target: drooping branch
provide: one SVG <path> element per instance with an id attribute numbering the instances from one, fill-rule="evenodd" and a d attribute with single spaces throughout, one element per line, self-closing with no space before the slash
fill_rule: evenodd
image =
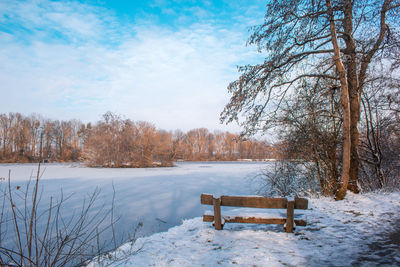
<path id="1" fill-rule="evenodd" d="M 372 58 L 381 45 L 383 41 L 388 28 L 386 24 L 386 13 L 388 9 L 388 7 L 391 1 L 389 0 L 385 0 L 382 6 L 380 14 L 380 33 L 371 50 L 367 51 L 365 55 L 362 57 L 359 78 L 359 86 L 358 90 L 359 94 L 359 96 L 362 92 L 361 88 L 363 87 L 366 76 L 367 70 Z"/>

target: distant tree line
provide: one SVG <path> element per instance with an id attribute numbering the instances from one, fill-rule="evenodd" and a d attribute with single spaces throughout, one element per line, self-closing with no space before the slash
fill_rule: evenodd
<path id="1" fill-rule="evenodd" d="M 33 162 L 38 160 L 41 152 L 41 158 L 52 160 L 67 160 L 76 161 L 79 159 L 82 148 L 82 139 L 85 129 L 82 123 L 77 120 L 63 121 L 46 119 L 40 116 L 35 114 L 28 116 L 24 116 L 19 113 L 11 113 L 7 114 L 0 114 L 0 160 L 3 162 Z M 40 141 L 42 138 L 42 151 L 40 151 Z"/>
<path id="2" fill-rule="evenodd" d="M 262 159 L 276 157 L 276 148 L 267 142 L 254 139 L 242 140 L 239 135 L 228 132 L 217 131 L 211 132 L 204 128 L 193 129 L 185 133 L 181 130 L 169 131 L 157 129 L 153 124 L 141 121 L 135 122 L 129 119 L 125 119 L 115 113 L 107 112 L 100 121 L 94 124 L 90 123 L 86 124 L 74 119 L 69 121 L 51 120 L 36 114 L 25 116 L 19 113 L 0 114 L 0 162 L 36 162 L 41 159 L 48 162 L 82 161 L 91 166 L 116 167 L 136 167 L 171 166 L 175 160 L 192 161 L 224 161 L 242 159 Z"/>

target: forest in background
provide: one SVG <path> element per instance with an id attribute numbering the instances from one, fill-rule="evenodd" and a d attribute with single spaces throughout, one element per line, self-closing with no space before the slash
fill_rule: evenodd
<path id="1" fill-rule="evenodd" d="M 75 119 L 64 121 L 48 119 L 36 114 L 25 116 L 19 113 L 0 114 L 0 162 L 6 163 L 25 162 L 37 162 L 41 159 L 47 162 L 85 162 L 88 166 L 99 167 L 137 167 L 170 166 L 177 160 L 190 161 L 228 161 L 242 159 L 260 159 L 273 158 L 277 156 L 276 148 L 265 141 L 261 141 L 253 138 L 245 140 L 240 138 L 238 134 L 227 132 L 217 131 L 211 132 L 203 127 L 184 132 L 180 130 L 168 131 L 157 129 L 152 123 L 141 121 L 136 122 L 129 119 L 124 119 L 119 115 L 107 111 L 102 119 L 94 124 L 90 123 L 85 124 Z"/>

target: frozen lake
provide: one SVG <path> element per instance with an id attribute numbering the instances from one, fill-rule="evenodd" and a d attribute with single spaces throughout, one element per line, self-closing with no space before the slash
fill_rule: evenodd
<path id="1" fill-rule="evenodd" d="M 72 195 L 67 202 L 68 207 L 62 215 L 67 216 L 82 207 L 82 200 L 93 192 L 97 188 L 101 189 L 97 203 L 97 207 L 105 204 L 108 209 L 111 205 L 114 185 L 115 191 L 115 214 L 121 217 L 117 230 L 118 236 L 131 231 L 139 221 L 143 222 L 143 226 L 139 235 L 148 235 L 155 232 L 164 231 L 173 226 L 181 224 L 181 220 L 201 216 L 205 210 L 213 207 L 206 207 L 200 204 L 200 193 L 225 194 L 254 194 L 256 188 L 252 180 L 260 171 L 272 163 L 257 162 L 181 162 L 170 168 L 130 169 L 117 169 L 89 168 L 76 164 L 43 164 L 41 183 L 42 197 L 41 204 L 46 205 L 51 197 L 59 197 L 62 189 L 64 196 Z M 5 188 L 9 170 L 11 170 L 11 178 L 12 186 L 21 186 L 20 190 L 24 190 L 31 174 L 35 175 L 37 170 L 37 164 L 0 164 L 0 187 Z"/>

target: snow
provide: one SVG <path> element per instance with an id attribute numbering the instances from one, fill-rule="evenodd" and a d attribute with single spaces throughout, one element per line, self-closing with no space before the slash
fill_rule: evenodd
<path id="1" fill-rule="evenodd" d="M 380 265 L 393 266 L 400 266 L 400 246 L 398 234 L 394 237 L 393 232 L 400 233 L 400 193 L 382 194 L 374 193 L 358 195 L 349 194 L 344 201 L 337 202 L 329 198 L 309 198 L 309 210 L 295 210 L 295 217 L 302 215 L 309 225 L 305 227 L 297 227 L 294 234 L 284 233 L 282 225 L 226 224 L 223 231 L 213 230 L 212 223 L 202 222 L 201 215 L 212 206 L 200 205 L 200 193 L 208 193 L 215 195 L 250 195 L 255 193 L 251 186 L 252 178 L 270 163 L 240 162 L 242 163 L 179 163 L 172 168 L 130 169 L 114 169 L 88 168 L 75 164 L 43 164 L 42 186 L 43 190 L 42 204 L 46 207 L 49 196 L 57 196 L 62 188 L 65 195 L 74 194 L 68 201 L 68 209 L 63 213 L 66 217 L 76 209 L 81 207 L 82 198 L 92 192 L 97 187 L 101 189 L 100 203 L 111 203 L 113 185 L 116 191 L 115 212 L 117 216 L 122 216 L 117 230 L 119 235 L 130 232 L 139 220 L 143 222 L 142 235 L 157 234 L 139 238 L 133 246 L 127 243 L 110 256 L 123 259 L 112 266 L 227 266 L 231 265 L 250 266 L 280 266 L 284 265 L 301 266 L 347 266 L 351 265 L 374 266 Z M 9 169 L 11 169 L 11 185 L 20 185 L 24 189 L 25 183 L 36 170 L 37 164 L 0 164 L 0 189 L 5 187 Z M 253 211 L 242 208 L 235 210 L 223 208 L 222 213 L 228 215 L 263 216 L 261 208 Z"/>
<path id="2" fill-rule="evenodd" d="M 180 226 L 173 227 L 166 232 L 157 233 L 148 237 L 139 238 L 133 245 L 128 243 L 107 256 L 114 260 L 121 259 L 110 266 L 269 266 L 347 266 L 351 265 L 374 266 L 400 266 L 400 244 L 395 242 L 386 242 L 391 233 L 400 229 L 396 221 L 400 223 L 400 192 L 390 193 L 348 194 L 344 201 L 337 202 L 330 198 L 309 198 L 309 210 L 304 211 L 308 225 L 304 227 L 297 227 L 293 234 L 285 233 L 280 225 L 226 224 L 223 231 L 214 230 L 211 223 L 203 222 L 201 217 L 184 220 Z M 111 263 L 103 258 L 100 265 L 96 260 L 88 265 L 91 267 L 98 266 Z"/>

